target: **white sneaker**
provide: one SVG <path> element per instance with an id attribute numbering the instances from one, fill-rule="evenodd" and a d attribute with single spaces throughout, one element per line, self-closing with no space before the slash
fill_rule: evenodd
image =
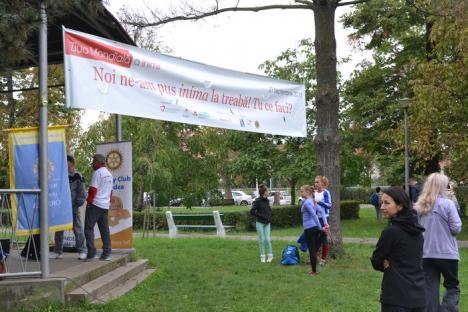
<path id="1" fill-rule="evenodd" d="M 78 254 L 80 255 L 79 256 L 78 259 L 81 260 L 85 260 L 87 257 L 87 253 L 82 252 Z"/>
<path id="2" fill-rule="evenodd" d="M 49 257 L 49 259 L 63 259 L 63 255 L 62 254 L 54 253 L 55 254 L 50 254 Z"/>
<path id="3" fill-rule="evenodd" d="M 271 263 L 273 259 L 273 254 L 268 254 L 266 261 L 266 262 Z"/>
<path id="4" fill-rule="evenodd" d="M 266 261 L 266 259 L 265 255 L 261 255 L 260 257 L 260 261 L 263 263 L 267 262 Z"/>

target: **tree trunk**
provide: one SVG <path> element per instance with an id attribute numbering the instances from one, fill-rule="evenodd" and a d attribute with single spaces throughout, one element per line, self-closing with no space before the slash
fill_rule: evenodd
<path id="1" fill-rule="evenodd" d="M 333 206 L 330 212 L 330 218 L 329 222 L 331 231 L 332 256 L 337 256 L 343 253 L 340 219 L 340 140 L 338 129 L 339 103 L 339 99 L 337 87 L 337 70 L 336 45 L 334 25 L 335 20 L 336 0 L 316 0 L 314 3 L 315 41 L 316 63 L 317 85 L 316 104 L 317 110 L 316 120 L 317 132 L 315 137 L 315 141 L 317 162 L 317 174 L 326 176 L 330 182 L 329 189 L 331 193 Z"/>
<path id="2" fill-rule="evenodd" d="M 294 205 L 295 203 L 295 196 L 296 198 L 295 190 L 297 182 L 297 178 L 295 177 L 291 177 L 289 181 L 290 191 L 291 197 L 291 201 L 290 205 Z"/>
<path id="3" fill-rule="evenodd" d="M 8 119 L 8 128 L 14 128 L 16 120 L 16 102 L 13 96 L 13 76 L 12 78 L 13 72 L 11 71 L 7 73 L 7 78 L 6 76 L 7 82 L 7 88 L 9 92 L 7 93 L 8 103 L 9 118 Z"/>

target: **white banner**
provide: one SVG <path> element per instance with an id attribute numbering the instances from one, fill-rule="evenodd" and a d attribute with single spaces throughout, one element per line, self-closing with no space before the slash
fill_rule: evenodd
<path id="1" fill-rule="evenodd" d="M 84 33 L 63 28 L 66 98 L 67 107 L 99 110 L 104 112 L 215 127 L 254 132 L 282 135 L 306 137 L 305 93 L 303 85 L 258 75 L 249 74 L 220 68 L 149 51 Z"/>
<path id="2" fill-rule="evenodd" d="M 132 147 L 131 142 L 118 142 L 114 143 L 97 144 L 96 149 L 97 153 L 104 155 L 106 158 L 106 166 L 110 171 L 114 178 L 113 188 L 109 211 L 109 226 L 111 235 L 112 249 L 127 249 L 132 248 L 132 237 L 133 233 L 132 220 L 132 209 L 133 205 L 132 190 Z M 97 226 L 95 228 L 95 236 L 98 240 L 95 245 L 99 248 L 102 244 Z"/>

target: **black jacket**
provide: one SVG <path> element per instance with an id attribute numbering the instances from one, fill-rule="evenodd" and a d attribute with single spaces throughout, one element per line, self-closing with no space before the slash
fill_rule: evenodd
<path id="1" fill-rule="evenodd" d="M 268 198 L 266 198 L 261 196 L 257 198 L 256 198 L 252 204 L 252 207 L 250 211 L 250 214 L 256 217 L 258 223 L 259 222 L 264 224 L 268 224 L 271 223 L 271 219 L 272 211 L 269 202 Z"/>
<path id="2" fill-rule="evenodd" d="M 371 261 L 375 270 L 384 272 L 381 289 L 381 295 L 380 302 L 384 304 L 401 306 L 407 308 L 417 308 L 426 306 L 424 289 L 425 287 L 425 282 L 422 264 L 423 242 L 423 235 L 424 229 L 418 222 L 416 213 L 406 216 L 396 216 L 391 219 L 387 228 L 383 230 L 372 256 Z M 389 260 L 390 266 L 385 270 L 383 264 L 385 259 Z"/>

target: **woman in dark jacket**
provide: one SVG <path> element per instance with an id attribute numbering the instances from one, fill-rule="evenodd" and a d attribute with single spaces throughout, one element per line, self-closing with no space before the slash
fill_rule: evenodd
<path id="1" fill-rule="evenodd" d="M 252 207 L 250 211 L 251 215 L 256 216 L 256 228 L 259 236 L 260 246 L 260 259 L 262 263 L 269 262 L 273 261 L 273 255 L 271 242 L 270 237 L 270 228 L 272 211 L 267 197 L 268 195 L 268 189 L 265 185 L 261 184 L 259 187 L 259 197 L 254 200 Z M 265 244 L 268 251 L 268 255 L 265 255 Z"/>
<path id="2" fill-rule="evenodd" d="M 418 223 L 417 214 L 412 208 L 409 198 L 403 189 L 399 187 L 392 187 L 387 190 L 383 191 L 381 208 L 384 218 L 389 219 L 389 225 L 382 232 L 372 256 L 371 261 L 375 270 L 384 272 L 381 289 L 381 312 L 423 312 L 426 308 L 424 288 L 425 283 L 422 265 L 423 237 L 424 228 Z"/>

